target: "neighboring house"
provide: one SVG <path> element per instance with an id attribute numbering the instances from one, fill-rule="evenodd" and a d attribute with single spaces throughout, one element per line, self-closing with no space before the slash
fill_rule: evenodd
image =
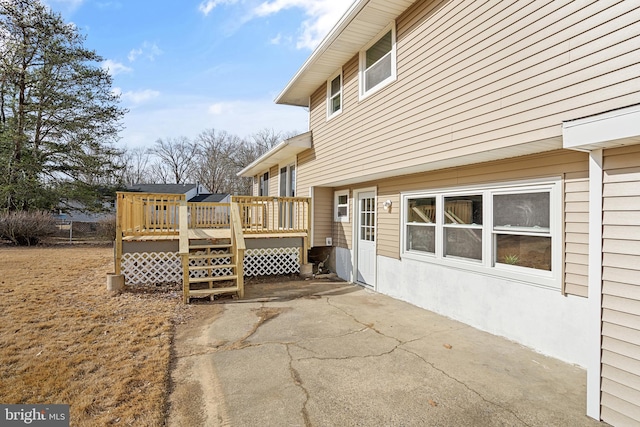
<path id="1" fill-rule="evenodd" d="M 587 415 L 615 425 L 637 425 L 640 421 L 640 16 L 638 1 L 571 1 L 537 2 L 509 0 L 497 2 L 461 1 L 357 0 L 284 88 L 276 103 L 309 107 L 310 132 L 281 143 L 239 174 L 254 177 L 254 195 L 312 197 L 312 247 L 332 246 L 334 267 L 340 277 L 515 341 L 587 369 Z"/>
<path id="2" fill-rule="evenodd" d="M 103 202 L 102 204 L 103 212 L 90 212 L 86 211 L 86 207 L 80 202 L 76 201 L 69 201 L 65 204 L 64 211 L 61 209 L 58 210 L 58 214 L 54 214 L 57 220 L 67 222 L 77 222 L 96 223 L 113 217 L 115 213 L 114 204 L 111 202 Z"/>
<path id="3" fill-rule="evenodd" d="M 127 191 L 134 192 L 141 192 L 159 194 L 184 194 L 188 202 L 201 202 L 205 201 L 222 202 L 230 202 L 230 195 L 226 194 L 212 194 L 206 187 L 199 183 L 191 184 L 186 183 L 184 184 L 137 184 L 127 187 Z"/>

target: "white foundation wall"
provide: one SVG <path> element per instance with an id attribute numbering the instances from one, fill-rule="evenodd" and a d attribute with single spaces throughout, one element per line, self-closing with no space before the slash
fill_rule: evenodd
<path id="1" fill-rule="evenodd" d="M 336 247 L 334 251 L 335 257 L 335 262 L 336 274 L 342 279 L 348 281 L 353 281 L 352 256 L 352 250 L 340 247 Z"/>
<path id="2" fill-rule="evenodd" d="M 561 295 L 560 291 L 536 286 L 428 263 L 405 259 L 399 260 L 377 256 L 377 291 L 467 324 L 475 328 L 512 340 L 546 355 L 583 367 L 587 366 L 587 298 Z"/>

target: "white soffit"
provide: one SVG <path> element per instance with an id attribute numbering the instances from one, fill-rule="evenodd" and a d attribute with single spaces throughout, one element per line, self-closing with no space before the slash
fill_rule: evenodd
<path id="1" fill-rule="evenodd" d="M 414 3 L 414 0 L 356 0 L 302 66 L 275 100 L 276 104 L 284 104 L 308 107 L 310 96 L 336 71 L 355 55 L 382 30 Z"/>
<path id="2" fill-rule="evenodd" d="M 575 120 L 563 122 L 563 148 L 586 151 L 609 148 L 640 143 L 640 105 L 635 105 Z"/>
<path id="3" fill-rule="evenodd" d="M 289 161 L 299 153 L 310 148 L 312 144 L 311 132 L 307 132 L 283 141 L 274 147 L 266 153 L 257 159 L 241 171 L 237 173 L 237 176 L 244 177 L 252 177 L 267 171 L 272 167 Z"/>

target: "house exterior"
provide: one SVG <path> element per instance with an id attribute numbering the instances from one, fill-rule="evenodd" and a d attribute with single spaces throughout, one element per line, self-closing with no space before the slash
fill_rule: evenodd
<path id="1" fill-rule="evenodd" d="M 340 277 L 510 339 L 554 357 L 585 367 L 587 374 L 587 415 L 614 425 L 640 425 L 640 199 L 640 4 L 636 1 L 506 1 L 357 0 L 282 90 L 275 102 L 309 108 L 309 133 L 283 142 L 240 173 L 254 178 L 254 195 L 311 197 L 312 205 L 311 247 L 331 249 L 333 267 Z"/>
<path id="2" fill-rule="evenodd" d="M 184 194 L 188 202 L 211 202 L 228 203 L 230 200 L 230 195 L 226 194 L 216 194 L 212 193 L 203 185 L 199 183 L 185 183 L 183 184 L 137 184 L 127 187 L 127 191 L 132 192 L 171 194 Z"/>

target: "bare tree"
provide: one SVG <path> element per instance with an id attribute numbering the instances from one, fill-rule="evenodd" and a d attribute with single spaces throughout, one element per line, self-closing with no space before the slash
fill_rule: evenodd
<path id="1" fill-rule="evenodd" d="M 194 170 L 194 174 L 197 180 L 214 193 L 229 193 L 233 185 L 236 170 L 233 158 L 239 138 L 224 131 L 217 131 L 214 129 L 207 129 L 200 134 L 196 139 L 196 143 L 198 151 L 197 161 Z"/>
<path id="2" fill-rule="evenodd" d="M 124 150 L 121 156 L 120 164 L 123 166 L 122 173 L 122 180 L 125 185 L 132 185 L 142 183 L 152 183 L 152 179 L 150 171 L 150 165 L 151 156 L 148 150 L 141 147 L 136 147 L 136 148 Z"/>
<path id="3" fill-rule="evenodd" d="M 173 183 L 172 178 L 172 172 L 169 166 L 165 162 L 160 159 L 156 159 L 149 167 L 148 177 L 150 178 L 145 183 L 160 184 L 164 184 Z"/>
<path id="4" fill-rule="evenodd" d="M 255 133 L 250 136 L 251 140 L 255 146 L 257 155 L 256 158 L 268 151 L 284 139 L 282 132 L 277 132 L 273 129 L 265 128 Z"/>
<path id="5" fill-rule="evenodd" d="M 197 145 L 193 143 L 186 137 L 158 139 L 153 147 L 149 150 L 151 154 L 155 155 L 162 163 L 164 168 L 167 168 L 173 181 L 178 184 L 185 183 L 192 172 L 194 165 L 194 159 L 198 150 Z M 169 179 L 164 172 L 167 172 L 163 168 L 153 167 L 156 175 L 162 171 L 160 181 L 164 181 Z"/>

